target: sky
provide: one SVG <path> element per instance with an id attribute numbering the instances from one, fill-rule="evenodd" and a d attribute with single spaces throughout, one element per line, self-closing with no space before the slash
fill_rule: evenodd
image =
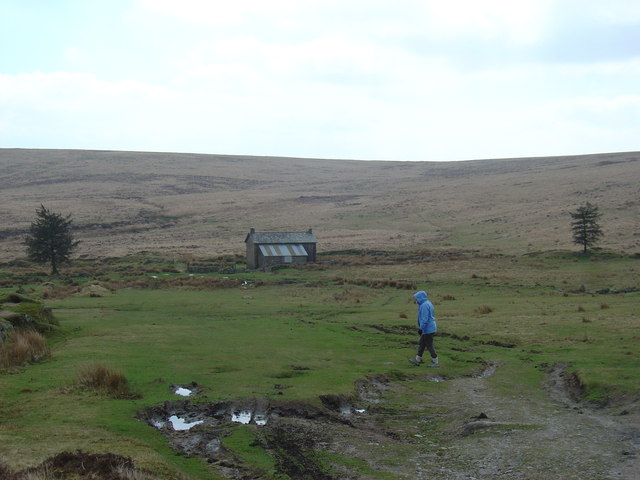
<path id="1" fill-rule="evenodd" d="M 567 155 L 640 150 L 640 3 L 636 0 L 95 0 L 0 0 L 0 148 L 102 149 L 373 160 L 437 161 Z"/>

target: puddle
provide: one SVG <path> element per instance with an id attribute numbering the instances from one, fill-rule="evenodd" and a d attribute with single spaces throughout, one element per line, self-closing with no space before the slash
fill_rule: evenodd
<path id="1" fill-rule="evenodd" d="M 346 406 L 341 406 L 339 411 L 341 416 L 350 416 L 356 414 L 360 415 L 366 413 L 366 409 L 364 408 L 357 408 L 351 405 L 344 405 Z"/>
<path id="2" fill-rule="evenodd" d="M 268 420 L 267 414 L 263 413 L 257 413 L 253 411 L 249 410 L 243 410 L 239 412 L 233 412 L 231 417 L 231 421 L 236 423 L 245 424 L 250 424 L 252 420 L 258 426 L 263 426 L 267 424 Z"/>
<path id="3" fill-rule="evenodd" d="M 193 397 L 199 395 L 204 390 L 196 382 L 192 382 L 188 384 L 175 384 L 171 385 L 171 387 L 173 394 L 183 397 Z"/>
<path id="4" fill-rule="evenodd" d="M 320 398 L 325 408 L 338 413 L 342 417 L 350 417 L 354 415 L 360 415 L 366 413 L 366 408 L 362 408 L 354 405 L 352 397 L 337 395 L 322 395 Z"/>
<path id="5" fill-rule="evenodd" d="M 247 410 L 244 410 L 238 413 L 233 412 L 231 420 L 234 422 L 244 424 L 249 424 L 251 420 L 252 416 L 252 412 Z"/>
<path id="6" fill-rule="evenodd" d="M 179 431 L 183 431 L 188 430 L 195 426 L 203 423 L 203 420 L 198 420 L 193 422 L 187 423 L 184 419 L 179 417 L 173 414 L 168 420 L 172 425 L 174 430 Z"/>
<path id="7" fill-rule="evenodd" d="M 445 381 L 445 379 L 444 378 L 440 376 L 435 376 L 437 377 L 432 377 L 428 379 L 428 381 L 437 383 Z"/>
<path id="8" fill-rule="evenodd" d="M 192 390 L 187 389 L 182 387 L 180 387 L 176 389 L 174 393 L 177 395 L 181 396 L 186 397 L 192 396 L 193 394 Z"/>

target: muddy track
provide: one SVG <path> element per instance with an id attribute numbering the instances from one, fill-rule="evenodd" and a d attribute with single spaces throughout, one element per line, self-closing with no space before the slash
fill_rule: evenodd
<path id="1" fill-rule="evenodd" d="M 516 479 L 640 479 L 640 408 L 636 405 L 633 411 L 618 409 L 614 411 L 580 404 L 581 385 L 577 377 L 566 372 L 567 364 L 550 367 L 544 386 L 547 396 L 533 395 L 525 391 L 514 391 L 505 395 L 490 385 L 488 371 L 475 377 L 451 380 L 449 389 L 439 395 L 428 397 L 434 404 L 447 410 L 443 417 L 447 424 L 448 440 L 420 458 L 427 471 L 417 478 L 429 478 L 428 471 L 438 471 L 437 477 L 444 479 L 472 478 L 491 479 L 505 478 Z"/>
<path id="2" fill-rule="evenodd" d="M 246 464 L 224 446 L 224 439 L 240 422 L 254 430 L 256 444 L 274 459 L 276 472 L 297 479 L 389 478 L 488 479 L 640 479 L 640 406 L 629 405 L 628 409 L 607 410 L 587 407 L 579 402 L 580 381 L 566 371 L 567 365 L 556 365 L 549 369 L 543 392 L 501 391 L 493 376 L 500 368 L 499 364 L 487 363 L 470 377 L 450 379 L 440 376 L 438 370 L 416 370 L 419 374 L 403 379 L 391 379 L 383 375 L 357 381 L 353 396 L 323 395 L 313 404 L 260 398 L 208 404 L 187 401 L 169 402 L 142 412 L 140 418 L 164 434 L 175 449 L 186 454 L 205 458 L 229 479 L 270 478 Z M 415 393 L 424 390 L 414 388 L 418 382 L 438 382 L 444 385 L 437 393 Z M 192 428 L 176 431 L 168 418 L 178 416 Z M 396 400 L 409 400 L 407 409 L 398 410 Z"/>
<path id="3" fill-rule="evenodd" d="M 262 398 L 238 399 L 215 403 L 198 403 L 197 398 L 204 390 L 197 384 L 171 386 L 177 394 L 187 393 L 191 398 L 166 402 L 140 412 L 139 419 L 162 433 L 176 453 L 205 459 L 219 475 L 234 480 L 281 478 L 323 480 L 384 478 L 458 480 L 462 479 L 593 480 L 608 479 L 637 480 L 640 476 L 640 401 L 608 409 L 581 404 L 582 385 L 578 377 L 568 372 L 568 364 L 557 364 L 548 368 L 544 383 L 539 390 L 514 390 L 511 382 L 504 383 L 499 363 L 485 362 L 470 377 L 448 378 L 438 369 L 416 368 L 413 375 L 401 378 L 378 375 L 357 380 L 352 396 L 327 394 L 310 403 Z M 0 463 L 0 478 L 26 480 L 42 473 L 55 471 L 58 478 L 93 478 L 99 480 L 155 479 L 151 472 L 138 469 L 130 458 L 115 455 L 63 452 L 30 469 L 15 473 Z M 228 448 L 224 442 L 241 424 L 254 433 L 253 447 L 259 447 L 273 460 L 272 472 L 261 471 Z M 424 388 L 423 382 L 437 382 L 440 388 Z"/>

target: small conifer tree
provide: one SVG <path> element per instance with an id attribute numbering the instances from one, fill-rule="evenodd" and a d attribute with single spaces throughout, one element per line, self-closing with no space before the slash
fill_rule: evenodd
<path id="1" fill-rule="evenodd" d="M 590 248 L 594 246 L 603 235 L 602 231 L 598 223 L 598 221 L 601 216 L 597 206 L 587 202 L 585 205 L 581 206 L 574 212 L 570 212 L 572 219 L 572 231 L 574 244 L 583 245 L 583 252 L 586 254 Z"/>
<path id="2" fill-rule="evenodd" d="M 74 240 L 71 230 L 71 226 L 72 222 L 70 216 L 64 217 L 60 214 L 52 212 L 42 205 L 36 212 L 36 218 L 30 227 L 29 234 L 25 237 L 24 242 L 27 248 L 27 253 L 30 260 L 40 263 L 45 263 L 49 262 L 51 265 L 51 275 L 59 275 L 58 266 L 64 262 L 68 262 L 70 256 L 77 246 L 79 242 Z"/>

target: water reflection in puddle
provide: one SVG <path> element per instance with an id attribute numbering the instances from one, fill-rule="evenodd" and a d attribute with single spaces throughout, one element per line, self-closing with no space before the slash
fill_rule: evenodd
<path id="1" fill-rule="evenodd" d="M 192 395 L 194 393 L 190 390 L 182 387 L 180 387 L 175 390 L 175 394 L 181 396 L 188 397 Z"/>
<path id="2" fill-rule="evenodd" d="M 340 414 L 343 416 L 350 416 L 354 414 L 358 414 L 358 415 L 366 413 L 366 409 L 364 408 L 357 408 L 353 406 L 350 405 L 340 406 Z"/>
<path id="3" fill-rule="evenodd" d="M 252 415 L 251 411 L 250 411 L 245 410 L 238 413 L 233 412 L 232 417 L 232 421 L 238 423 L 245 424 L 249 424 L 251 420 Z"/>
<path id="4" fill-rule="evenodd" d="M 250 424 L 252 419 L 257 426 L 263 426 L 267 424 L 267 413 L 256 413 L 250 410 L 243 410 L 239 412 L 233 412 L 231 418 L 232 422 L 243 424 Z"/>
<path id="5" fill-rule="evenodd" d="M 188 430 L 197 425 L 203 423 L 203 420 L 193 421 L 195 422 L 188 423 L 183 419 L 174 415 L 169 418 L 169 422 L 171 422 L 174 430 L 181 431 Z"/>

